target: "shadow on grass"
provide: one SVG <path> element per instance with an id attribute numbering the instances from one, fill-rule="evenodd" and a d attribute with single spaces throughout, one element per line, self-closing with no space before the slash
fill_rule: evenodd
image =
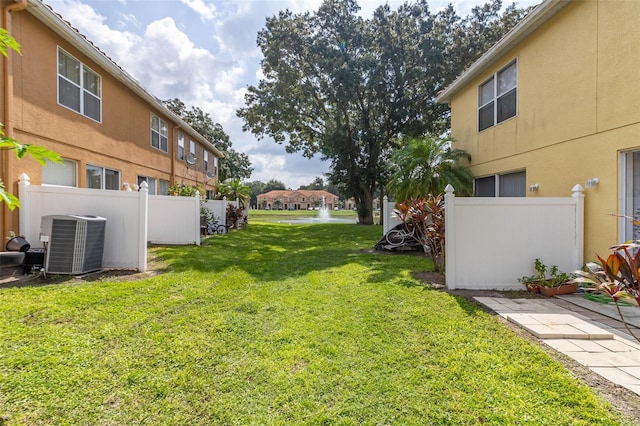
<path id="1" fill-rule="evenodd" d="M 349 264 L 359 264 L 367 267 L 371 272 L 367 281 L 375 283 L 387 281 L 395 277 L 399 268 L 424 269 L 431 268 L 431 260 L 422 256 L 386 256 L 381 253 L 369 252 L 380 237 L 381 230 L 380 226 L 364 226 L 352 224 L 324 224 L 298 225 L 262 223 L 250 225 L 242 231 L 235 231 L 225 235 L 215 235 L 205 238 L 202 245 L 198 247 L 165 247 L 159 248 L 161 256 L 167 259 L 169 269 L 178 272 L 195 270 L 203 272 L 220 271 L 230 268 L 239 268 L 258 280 L 271 281 L 305 275 L 313 271 L 320 271 Z M 407 280 L 407 285 L 420 285 Z"/>

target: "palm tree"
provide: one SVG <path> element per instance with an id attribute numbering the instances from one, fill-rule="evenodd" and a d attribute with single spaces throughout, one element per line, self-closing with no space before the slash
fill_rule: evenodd
<path id="1" fill-rule="evenodd" d="M 456 189 L 456 193 L 463 196 L 472 194 L 473 176 L 464 163 L 471 161 L 471 156 L 465 150 L 451 149 L 451 139 L 428 135 L 418 138 L 405 138 L 403 147 L 394 153 L 391 160 L 392 172 L 390 180 L 386 188 L 390 193 L 394 194 L 397 201 L 402 201 L 425 196 L 429 194 L 438 194 L 443 192 L 446 185 L 450 184 Z"/>
<path id="2" fill-rule="evenodd" d="M 250 190 L 249 186 L 242 183 L 239 178 L 227 180 L 219 184 L 218 191 L 221 197 L 227 197 L 228 200 L 233 200 L 238 199 L 241 205 L 245 205 L 250 198 Z"/>

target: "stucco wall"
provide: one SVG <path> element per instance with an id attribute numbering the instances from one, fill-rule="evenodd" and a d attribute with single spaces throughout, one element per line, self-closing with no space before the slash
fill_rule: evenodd
<path id="1" fill-rule="evenodd" d="M 189 153 L 189 142 L 192 138 L 196 143 L 196 164 L 192 165 L 177 159 L 177 135 L 179 124 L 163 109 L 139 94 L 110 74 L 98 64 L 79 51 L 77 45 L 80 35 L 73 37 L 74 43 L 68 41 L 25 10 L 11 13 L 11 35 L 21 44 L 22 56 L 11 51 L 13 97 L 9 101 L 10 117 L 6 117 L 4 101 L 0 110 L 4 124 L 11 130 L 11 135 L 22 143 L 37 144 L 57 152 L 63 157 L 77 162 L 77 187 L 86 187 L 86 168 L 87 164 L 119 170 L 121 183 L 136 184 L 138 175 L 165 180 L 170 183 L 203 184 L 206 190 L 213 190 L 217 187 L 218 177 L 207 178 L 204 169 L 203 149 L 209 152 L 209 170 L 213 170 L 215 152 L 201 143 L 185 129 L 181 130 L 185 136 L 185 151 Z M 57 103 L 57 58 L 58 46 L 101 77 L 101 122 L 96 122 Z M 18 175 L 27 173 L 35 186 L 42 182 L 42 167 L 31 158 L 18 161 L 4 161 L 9 166 L 1 173 L 10 192 L 17 193 Z M 151 146 L 151 112 L 168 122 L 168 153 L 163 152 Z M 10 219 L 1 221 L 0 234 L 18 228 L 16 212 L 10 213 L 3 207 L 1 212 Z M 13 155 L 5 152 L 1 156 Z"/>
<path id="2" fill-rule="evenodd" d="M 130 89 L 112 77 L 71 45 L 42 24 L 29 13 L 24 11 L 13 15 L 14 36 L 22 45 L 23 56 L 15 55 L 13 60 L 14 82 L 13 121 L 16 135 L 21 141 L 39 143 L 60 153 L 63 157 L 80 161 L 78 169 L 83 170 L 86 163 L 121 170 L 122 181 L 135 182 L 137 175 L 146 175 L 160 179 L 170 180 L 173 166 L 177 180 L 189 183 L 203 182 L 207 180 L 203 171 L 203 146 L 197 143 L 196 164 L 190 167 L 183 161 L 174 161 L 177 151 L 177 127 L 168 116 L 138 96 Z M 102 119 L 100 124 L 57 103 L 57 50 L 58 45 L 102 77 Z M 152 147 L 150 141 L 150 120 L 152 112 L 167 122 L 169 129 L 169 152 L 165 153 Z M 40 166 L 31 167 L 22 163 L 16 166 L 19 172 L 28 171 L 35 185 L 40 182 Z M 190 136 L 185 133 L 185 148 L 188 153 Z M 79 172 L 79 186 L 84 186 L 84 174 Z M 208 182 L 211 190 L 215 185 L 215 179 Z M 214 154 L 210 151 L 210 163 L 214 162 Z"/>
<path id="3" fill-rule="evenodd" d="M 120 170 L 123 182 L 137 183 L 137 174 L 170 180 L 171 156 L 150 146 L 150 106 L 123 85 L 116 81 L 73 47 L 39 23 L 31 14 L 23 12 L 15 15 L 14 20 L 15 36 L 22 45 L 23 55 L 14 58 L 14 70 L 15 74 L 13 120 L 17 138 L 23 142 L 38 143 L 58 152 L 64 157 L 79 161 L 78 186 L 85 187 L 84 165 L 91 164 Z M 102 77 L 102 122 L 98 123 L 57 103 L 57 49 L 58 45 Z M 16 173 L 27 171 L 36 185 L 41 178 L 40 166 L 15 162 Z M 167 117 L 160 115 L 168 123 Z"/>
<path id="4" fill-rule="evenodd" d="M 620 152 L 640 147 L 640 80 L 637 76 L 640 68 L 640 30 L 634 17 L 640 16 L 640 2 L 630 1 L 617 2 L 589 0 L 572 2 L 518 46 L 498 60 L 495 65 L 452 98 L 452 134 L 458 148 L 468 151 L 472 157 L 472 172 L 478 176 L 526 169 L 527 185 L 539 183 L 539 190 L 526 196 L 556 197 L 564 195 L 566 188 L 576 184 L 584 185 L 587 179 L 598 176 L 600 183 L 596 188 L 585 191 L 585 259 L 593 259 L 595 253 L 605 253 L 612 244 L 618 242 L 618 221 L 608 214 L 619 210 L 619 172 Z M 516 57 L 518 61 L 518 113 L 515 117 L 479 133 L 477 129 L 478 85 Z"/>

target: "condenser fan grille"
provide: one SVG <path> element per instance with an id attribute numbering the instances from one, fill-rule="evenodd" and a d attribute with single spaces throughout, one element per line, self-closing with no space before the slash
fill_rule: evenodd
<path id="1" fill-rule="evenodd" d="M 89 272 L 101 269 L 104 249 L 106 219 L 93 216 L 58 215 L 42 217 L 41 234 L 49 236 L 49 246 L 47 252 L 46 270 L 50 273 L 71 274 L 77 274 Z"/>

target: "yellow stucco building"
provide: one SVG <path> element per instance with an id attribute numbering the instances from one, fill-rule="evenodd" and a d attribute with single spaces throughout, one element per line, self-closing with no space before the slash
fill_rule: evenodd
<path id="1" fill-rule="evenodd" d="M 640 238 L 640 228 L 610 213 L 640 216 L 640 0 L 544 0 L 528 16 L 439 95 L 438 100 L 451 106 L 451 132 L 456 148 L 464 149 L 472 155 L 471 170 L 475 177 L 474 189 L 476 196 L 513 196 L 546 197 L 570 196 L 572 187 L 579 184 L 585 187 L 585 260 L 593 260 L 596 254 L 607 254 L 611 245 L 632 238 Z"/>

